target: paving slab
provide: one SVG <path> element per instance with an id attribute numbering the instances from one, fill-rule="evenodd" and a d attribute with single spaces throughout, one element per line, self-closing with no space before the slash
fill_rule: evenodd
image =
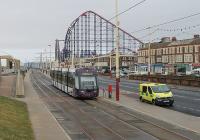
<path id="1" fill-rule="evenodd" d="M 111 99 L 108 98 L 107 91 L 103 91 L 105 92 L 103 93 L 100 88 L 100 95 L 102 99 L 119 105 L 124 106 L 131 109 L 139 112 L 152 117 L 156 119 L 161 120 L 168 123 L 172 124 L 185 129 L 196 133 L 200 135 L 200 117 L 197 117 L 189 115 L 179 112 L 165 108 L 145 103 L 139 101 L 139 98 L 131 98 L 130 95 L 134 96 L 138 96 L 137 95 L 132 93 L 128 93 L 127 91 L 120 91 L 120 101 L 115 101 L 115 94 L 113 94 L 113 98 Z M 112 92 L 115 93 L 115 91 Z"/>

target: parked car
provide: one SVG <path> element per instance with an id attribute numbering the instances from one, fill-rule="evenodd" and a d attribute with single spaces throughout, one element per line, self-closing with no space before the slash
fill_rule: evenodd
<path id="1" fill-rule="evenodd" d="M 192 69 L 191 76 L 197 77 L 200 77 L 200 68 L 198 68 L 193 70 Z"/>
<path id="2" fill-rule="evenodd" d="M 127 73 L 122 70 L 120 70 L 120 77 L 126 77 L 127 75 Z"/>

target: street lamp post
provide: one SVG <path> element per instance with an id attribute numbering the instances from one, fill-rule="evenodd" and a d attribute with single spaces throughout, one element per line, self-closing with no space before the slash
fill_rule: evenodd
<path id="1" fill-rule="evenodd" d="M 118 12 L 118 0 L 116 0 L 115 2 L 116 10 L 115 8 L 116 12 L 116 24 L 115 31 L 116 45 L 116 101 L 119 101 L 119 84 L 120 80 L 119 69 L 119 27 Z"/>
<path id="2" fill-rule="evenodd" d="M 73 49 L 72 52 L 72 68 L 76 68 L 74 66 L 74 57 L 75 53 Z"/>
<path id="3" fill-rule="evenodd" d="M 43 73 L 43 55 L 41 51 L 40 58 L 40 67 Z"/>
<path id="4" fill-rule="evenodd" d="M 150 83 L 150 79 L 151 67 L 151 47 L 150 49 L 151 43 L 149 41 L 148 48 L 148 55 L 149 53 L 148 58 L 148 80 Z"/>
<path id="5" fill-rule="evenodd" d="M 0 59 L 0 79 L 1 77 L 2 70 L 1 65 L 1 57 Z"/>
<path id="6" fill-rule="evenodd" d="M 46 60 L 45 59 L 46 65 L 46 75 L 47 73 L 47 66 L 48 68 L 47 59 L 47 51 L 45 47 Z"/>
<path id="7" fill-rule="evenodd" d="M 112 71 L 111 73 L 112 69 L 112 54 L 110 52 L 110 78 L 112 78 Z"/>
<path id="8" fill-rule="evenodd" d="M 48 46 L 50 49 L 50 70 L 52 68 L 52 64 L 51 53 L 51 45 L 48 45 Z"/>

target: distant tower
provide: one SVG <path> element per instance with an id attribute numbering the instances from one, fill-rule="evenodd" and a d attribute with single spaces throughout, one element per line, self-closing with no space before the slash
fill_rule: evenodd
<path id="1" fill-rule="evenodd" d="M 55 61 L 61 62 L 60 61 L 60 48 L 59 41 L 60 40 L 56 39 L 55 46 Z"/>

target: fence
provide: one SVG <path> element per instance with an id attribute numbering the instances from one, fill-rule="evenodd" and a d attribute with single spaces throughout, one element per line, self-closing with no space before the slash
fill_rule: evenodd
<path id="1" fill-rule="evenodd" d="M 167 75 L 149 75 L 151 76 L 143 75 L 129 75 L 129 79 L 131 80 L 135 80 L 146 81 L 150 80 L 151 82 L 164 83 L 177 85 L 190 86 L 200 87 L 200 77 L 185 76 L 181 76 Z"/>

